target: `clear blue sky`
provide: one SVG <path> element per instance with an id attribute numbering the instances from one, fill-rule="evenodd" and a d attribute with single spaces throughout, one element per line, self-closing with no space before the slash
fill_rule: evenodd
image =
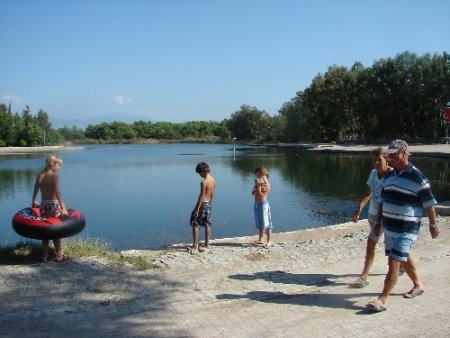
<path id="1" fill-rule="evenodd" d="M 450 49 L 450 1 L 446 0 L 326 0 L 303 1 L 299 0 L 120 0 L 0 0 L 0 102 L 12 104 L 13 111 L 20 112 L 28 104 L 34 113 L 43 108 L 52 118 L 83 118 L 126 115 L 152 121 L 224 120 L 244 104 L 254 106 L 273 115 L 300 90 L 309 86 L 314 76 L 327 71 L 328 66 L 335 64 L 350 67 L 358 60 L 368 67 L 381 58 L 393 57 L 406 50 L 421 55 L 425 53 L 441 53 Z"/>

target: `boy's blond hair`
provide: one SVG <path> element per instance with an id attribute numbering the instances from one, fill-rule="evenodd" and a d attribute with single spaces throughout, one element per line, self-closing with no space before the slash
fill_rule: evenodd
<path id="1" fill-rule="evenodd" d="M 258 172 L 262 172 L 267 178 L 269 178 L 269 174 L 267 168 L 264 166 L 260 166 L 262 167 L 257 167 L 259 168 L 255 169 L 254 173 L 257 174 Z"/>
<path id="2" fill-rule="evenodd" d="M 61 166 L 63 162 L 64 161 L 55 155 L 49 155 L 46 160 L 46 168 L 55 167 L 53 166 L 59 165 Z"/>

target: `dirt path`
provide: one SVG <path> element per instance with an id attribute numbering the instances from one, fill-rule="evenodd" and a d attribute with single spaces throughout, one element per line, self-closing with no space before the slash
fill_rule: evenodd
<path id="1" fill-rule="evenodd" d="M 348 223 L 331 227 L 274 235 L 275 244 L 270 249 L 249 245 L 256 237 L 237 238 L 215 241 L 212 251 L 192 256 L 181 246 L 161 251 L 143 251 L 126 253 L 147 256 L 161 267 L 155 270 L 142 272 L 129 268 L 111 268 L 102 260 L 91 257 L 59 264 L 53 263 L 24 266 L 0 266 L 0 337 L 7 337 L 237 337 L 362 337 L 373 336 L 394 337 L 448 337 L 450 333 L 448 317 L 450 302 L 447 296 L 450 290 L 450 217 L 441 217 L 437 220 L 442 233 L 439 239 L 432 241 L 425 226 L 413 250 L 426 290 L 424 295 L 411 300 L 402 299 L 402 293 L 410 289 L 411 284 L 407 276 L 401 276 L 388 305 L 388 311 L 370 316 L 364 310 L 364 305 L 381 291 L 386 269 L 386 262 L 380 242 L 369 286 L 361 290 L 348 287 L 361 271 L 368 225 L 364 220 L 355 225 Z"/>

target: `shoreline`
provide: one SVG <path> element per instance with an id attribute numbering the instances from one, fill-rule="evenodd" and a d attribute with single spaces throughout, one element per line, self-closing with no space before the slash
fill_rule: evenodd
<path id="1" fill-rule="evenodd" d="M 409 145 L 408 150 L 411 154 L 412 157 L 421 157 L 444 158 L 450 158 L 450 145 L 446 144 L 422 144 L 418 145 Z M 306 150 L 310 152 L 325 153 L 332 153 L 361 154 L 361 153 L 370 154 L 372 150 L 378 147 L 387 147 L 387 145 L 318 145 L 317 147 Z"/>
<path id="2" fill-rule="evenodd" d="M 60 145 L 58 146 L 49 146 L 27 147 L 0 147 L 0 156 L 2 155 L 19 154 L 28 154 L 48 152 L 54 152 L 66 150 L 79 150 L 84 148 L 80 146 L 68 146 Z"/>
<path id="3" fill-rule="evenodd" d="M 262 144 L 256 146 L 269 147 L 273 147 L 283 149 L 301 149 L 309 152 L 324 153 L 337 153 L 360 154 L 369 154 L 374 149 L 378 147 L 387 147 L 387 145 L 372 144 L 370 145 L 360 145 L 356 144 L 348 145 L 322 144 L 314 144 L 278 143 L 280 144 Z M 415 145 L 410 145 L 408 148 L 410 152 L 413 156 L 429 157 L 446 158 L 450 157 L 450 145 L 446 144 L 419 144 Z M 0 155 L 7 154 L 24 154 L 40 152 L 83 149 L 83 146 L 59 145 L 57 146 L 20 147 L 0 147 Z"/>
<path id="4" fill-rule="evenodd" d="M 274 232 L 272 236 L 272 246 L 268 247 L 261 245 L 255 246 L 255 248 L 270 251 L 275 246 L 284 246 L 288 243 L 295 243 L 309 241 L 321 241 L 330 242 L 330 246 L 334 245 L 330 241 L 348 237 L 365 243 L 368 233 L 369 226 L 367 218 L 361 219 L 356 223 L 351 221 L 318 227 L 298 230 L 281 232 Z M 189 257 L 201 257 L 202 254 L 191 255 L 189 251 L 191 243 L 180 243 L 167 244 L 157 248 L 119 250 L 120 255 L 143 257 L 156 260 L 156 265 L 162 267 L 167 267 L 172 266 L 172 254 L 176 252 Z M 210 246 L 213 248 L 225 247 L 242 248 L 254 247 L 253 243 L 258 239 L 258 234 L 251 235 L 210 239 Z M 438 223 L 440 223 L 450 230 L 450 215 L 446 214 L 437 214 Z M 428 236 L 427 218 L 424 216 L 421 226 L 421 233 L 419 237 L 424 236 Z M 160 257 L 170 256 L 169 263 Z M 200 239 L 200 246 L 204 245 L 204 240 Z"/>

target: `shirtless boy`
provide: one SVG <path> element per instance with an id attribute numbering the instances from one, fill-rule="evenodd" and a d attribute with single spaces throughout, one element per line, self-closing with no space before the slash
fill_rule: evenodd
<path id="1" fill-rule="evenodd" d="M 200 251 L 205 251 L 209 249 L 209 243 L 211 232 L 211 214 L 212 206 L 211 204 L 214 197 L 215 187 L 216 186 L 214 178 L 211 176 L 208 164 L 202 162 L 197 164 L 196 171 L 203 179 L 200 185 L 200 193 L 194 209 L 191 214 L 190 223 L 192 227 L 193 239 L 193 243 L 190 249 L 190 254 L 195 254 L 199 252 L 199 236 L 200 227 L 205 227 L 205 242 L 204 247 L 200 249 Z"/>
<path id="2" fill-rule="evenodd" d="M 64 203 L 62 195 L 59 189 L 59 181 L 58 172 L 60 169 L 63 162 L 61 159 L 56 156 L 52 155 L 47 157 L 46 161 L 46 165 L 42 172 L 38 174 L 35 183 L 32 198 L 32 207 L 35 208 L 39 207 L 41 216 L 46 217 L 58 217 L 69 214 Z M 55 262 L 63 262 L 67 257 L 63 254 L 61 242 L 61 239 L 53 239 L 56 255 Z M 42 240 L 42 251 L 41 262 L 47 262 L 49 247 L 49 240 Z M 40 189 L 41 193 L 41 204 L 37 204 L 37 195 Z"/>

